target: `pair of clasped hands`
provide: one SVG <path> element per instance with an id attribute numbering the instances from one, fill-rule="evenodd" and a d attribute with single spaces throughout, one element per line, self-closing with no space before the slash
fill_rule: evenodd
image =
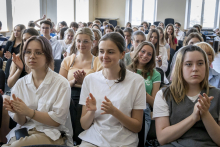
<path id="1" fill-rule="evenodd" d="M 159 66 L 159 68 L 162 64 L 162 56 L 160 55 L 158 56 L 156 56 L 156 60 Z"/>
<path id="2" fill-rule="evenodd" d="M 105 111 L 100 114 L 109 114 L 113 115 L 115 112 L 115 111 L 117 108 L 113 106 L 112 102 L 105 96 L 105 101 L 103 101 L 101 106 L 101 110 Z M 90 92 L 89 96 L 91 97 L 87 97 L 86 102 L 86 110 L 89 111 L 96 111 L 97 109 L 96 104 L 96 100 L 92 94 Z"/>
<path id="3" fill-rule="evenodd" d="M 29 116 L 30 111 L 31 112 L 29 107 L 19 98 L 14 95 L 16 94 L 12 94 L 12 96 L 13 100 L 4 99 L 3 105 L 7 111 L 11 111 L 12 113 L 16 113 L 20 115 L 27 116 Z"/>
<path id="4" fill-rule="evenodd" d="M 211 104 L 211 100 L 215 97 L 212 96 L 208 97 L 207 94 L 203 93 L 203 97 L 200 93 L 199 97 L 198 102 L 195 104 L 193 113 L 192 114 L 193 118 L 197 121 L 198 121 L 204 116 L 209 113 L 209 109 Z"/>

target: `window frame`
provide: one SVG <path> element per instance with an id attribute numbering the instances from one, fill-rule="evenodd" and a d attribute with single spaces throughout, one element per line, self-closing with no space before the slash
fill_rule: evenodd
<path id="1" fill-rule="evenodd" d="M 132 22 L 132 4 L 133 0 L 129 0 L 129 22 Z M 154 23 L 156 19 L 157 11 L 157 0 L 154 0 L 154 11 L 153 22 L 151 23 Z M 145 0 L 142 0 L 142 5 L 141 18 L 141 22 L 145 21 L 144 18 L 144 8 Z M 152 22 L 147 22 L 150 23 Z M 134 26 L 136 26 L 135 24 Z"/>
<path id="2" fill-rule="evenodd" d="M 220 0 L 216 0 L 215 9 L 214 23 L 214 27 L 213 28 L 211 27 L 204 27 L 202 28 L 205 29 L 213 29 L 217 27 L 219 27 L 219 22 L 218 24 L 219 16 L 219 12 L 218 14 L 219 10 L 219 2 Z M 191 0 L 187 0 L 187 5 L 188 3 L 187 10 L 188 8 L 187 12 L 188 10 L 187 15 L 187 28 L 190 28 L 190 23 L 191 7 Z M 202 0 L 202 6 L 201 15 L 200 24 L 203 26 L 204 18 L 204 14 L 205 0 Z"/>

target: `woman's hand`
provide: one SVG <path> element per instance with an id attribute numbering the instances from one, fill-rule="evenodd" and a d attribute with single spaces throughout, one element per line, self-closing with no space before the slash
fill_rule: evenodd
<path id="1" fill-rule="evenodd" d="M 30 112 L 31 112 L 30 108 L 19 98 L 18 97 L 16 98 L 17 97 L 13 94 L 12 96 L 13 100 L 11 100 L 11 105 L 13 109 L 15 112 L 16 113 L 20 115 L 29 116 L 30 116 Z"/>
<path id="2" fill-rule="evenodd" d="M 197 102 L 194 106 L 194 110 L 192 114 L 190 115 L 192 116 L 194 121 L 196 122 L 200 120 L 200 113 L 198 108 L 199 102 Z"/>
<path id="3" fill-rule="evenodd" d="M 86 102 L 86 110 L 89 111 L 96 111 L 97 110 L 96 105 L 96 100 L 92 94 L 91 93 L 89 94 L 91 98 L 87 97 Z"/>
<path id="4" fill-rule="evenodd" d="M 172 42 L 172 35 L 169 35 L 169 39 L 168 37 L 169 41 L 168 40 L 169 44 Z"/>
<path id="5" fill-rule="evenodd" d="M 112 102 L 105 96 L 105 100 L 107 101 L 103 101 L 101 106 L 101 110 L 105 111 L 104 112 L 100 114 L 109 114 L 113 115 L 115 111 L 116 108 L 117 110 L 117 108 L 113 106 Z"/>
<path id="6" fill-rule="evenodd" d="M 46 17 L 46 15 L 44 14 L 41 19 L 42 20 L 44 20 Z"/>
<path id="7" fill-rule="evenodd" d="M 156 60 L 160 68 L 162 65 L 162 56 L 160 55 L 156 57 Z"/>
<path id="8" fill-rule="evenodd" d="M 4 53 L 4 57 L 8 59 L 10 59 L 12 55 L 11 54 L 9 51 L 6 51 L 6 53 Z"/>
<path id="9" fill-rule="evenodd" d="M 67 52 L 66 52 L 64 53 L 63 54 L 64 59 L 67 55 Z"/>
<path id="10" fill-rule="evenodd" d="M 78 84 L 82 84 L 84 79 L 86 75 L 87 74 L 83 71 L 85 70 L 79 71 L 80 70 L 76 71 L 73 73 L 73 75 L 75 79 Z"/>
<path id="11" fill-rule="evenodd" d="M 214 97 L 213 96 L 209 97 L 208 98 L 207 94 L 203 93 L 203 97 L 202 95 L 199 95 L 198 103 L 199 102 L 198 108 L 202 117 L 204 115 L 208 112 L 209 112 L 209 108 L 211 103 L 211 101 Z"/>
<path id="12" fill-rule="evenodd" d="M 12 56 L 13 57 L 12 60 L 15 64 L 19 70 L 23 70 L 24 65 L 23 64 L 23 63 L 20 58 L 20 57 L 15 55 L 15 53 L 13 53 Z"/>
<path id="13" fill-rule="evenodd" d="M 8 100 L 6 97 L 3 102 L 3 107 L 8 111 L 13 112 L 11 113 L 16 113 L 12 106 L 11 105 L 11 100 Z"/>

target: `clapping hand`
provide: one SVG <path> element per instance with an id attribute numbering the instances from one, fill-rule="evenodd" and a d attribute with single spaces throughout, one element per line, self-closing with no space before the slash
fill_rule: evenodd
<path id="1" fill-rule="evenodd" d="M 91 98 L 87 97 L 86 102 L 86 110 L 89 111 L 96 111 L 97 110 L 96 105 L 96 100 L 92 94 L 91 93 L 89 94 Z"/>
<path id="2" fill-rule="evenodd" d="M 12 96 L 13 100 L 11 100 L 11 106 L 15 112 L 16 113 L 20 115 L 28 116 L 29 111 L 30 113 L 30 108 L 19 98 L 17 97 L 13 94 Z"/>
<path id="3" fill-rule="evenodd" d="M 73 75 L 75 79 L 78 84 L 82 84 L 84 79 L 86 75 L 87 74 L 83 71 L 85 70 L 80 71 L 78 70 L 74 72 Z"/>
<path id="4" fill-rule="evenodd" d="M 20 57 L 15 55 L 15 53 L 13 53 L 12 56 L 13 57 L 12 60 L 15 64 L 19 70 L 23 70 L 24 65 L 23 64 L 23 63 L 20 58 Z"/>
<path id="5" fill-rule="evenodd" d="M 156 60 L 159 66 L 159 68 L 162 64 L 162 56 L 160 55 L 156 57 Z"/>
<path id="6" fill-rule="evenodd" d="M 11 54 L 9 51 L 6 51 L 6 53 L 4 53 L 4 57 L 8 59 L 10 59 L 12 55 Z"/>
<path id="7" fill-rule="evenodd" d="M 198 98 L 199 105 L 197 106 L 200 112 L 201 116 L 202 116 L 208 112 L 209 112 L 209 108 L 211 104 L 211 101 L 214 97 L 213 96 L 209 97 L 208 98 L 207 94 L 203 93 L 203 97 L 202 95 L 199 95 L 199 100 Z"/>
<path id="8" fill-rule="evenodd" d="M 113 115 L 115 113 L 116 107 L 114 107 L 111 101 L 105 96 L 105 100 L 107 101 L 103 101 L 101 106 L 101 110 L 105 111 L 104 112 L 100 114 L 109 114 Z"/>

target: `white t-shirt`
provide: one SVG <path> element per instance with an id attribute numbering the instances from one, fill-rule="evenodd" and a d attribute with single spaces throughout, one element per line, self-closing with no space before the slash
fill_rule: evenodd
<path id="1" fill-rule="evenodd" d="M 161 89 L 160 91 L 158 91 L 155 97 L 153 109 L 153 118 L 162 117 L 169 116 L 169 107 L 167 103 L 165 98 L 163 97 L 163 93 Z M 200 93 L 192 97 L 186 96 L 193 102 L 195 102 L 197 99 Z M 219 122 L 220 120 L 220 115 L 219 117 Z"/>
<path id="2" fill-rule="evenodd" d="M 65 40 L 58 40 L 58 41 L 60 44 L 62 48 L 62 53 L 65 53 L 68 47 L 70 47 L 71 49 L 72 43 L 68 44 L 65 43 Z"/>
<path id="3" fill-rule="evenodd" d="M 103 147 L 118 147 L 122 146 L 133 147 L 138 145 L 138 134 L 130 131 L 121 124 L 113 115 L 107 114 L 101 115 L 102 112 L 101 107 L 102 102 L 105 101 L 104 98 L 105 96 L 111 101 L 113 105 L 127 116 L 131 117 L 132 109 L 146 109 L 146 94 L 144 80 L 141 76 L 137 74 L 127 70 L 125 79 L 121 82 L 116 84 L 114 80 L 106 80 L 101 71 L 87 75 L 83 81 L 79 104 L 84 105 L 86 104 L 86 99 L 91 92 L 96 99 L 96 104 L 97 110 L 96 110 L 93 123 L 89 129 L 82 132 L 79 136 L 81 139 L 92 144 Z"/>
<path id="4" fill-rule="evenodd" d="M 178 36 L 176 36 L 177 40 L 179 40 L 183 41 L 184 37 L 184 32 L 180 30 L 179 29 Z"/>
<path id="5" fill-rule="evenodd" d="M 29 130 L 33 128 L 40 132 L 43 132 L 54 141 L 60 138 L 60 131 L 65 131 L 67 138 L 67 145 L 72 147 L 73 143 L 72 136 L 73 135 L 69 109 L 71 93 L 71 89 L 68 81 L 62 76 L 49 69 L 44 80 L 38 88 L 35 87 L 31 73 L 18 80 L 12 89 L 11 94 L 15 94 L 15 96 L 23 100 L 24 103 L 31 109 L 43 112 L 48 112 L 48 115 L 55 121 L 61 125 L 58 127 L 49 126 L 36 121 L 27 117 L 27 122 L 21 127 L 18 123 L 16 127 L 11 130 L 7 136 L 6 136 L 9 142 L 10 138 L 15 136 L 15 130 L 22 128 L 26 128 Z M 9 111 L 9 116 L 13 119 L 15 114 Z M 13 99 L 12 97 L 9 99 Z"/>
<path id="6" fill-rule="evenodd" d="M 52 52 L 54 59 L 61 59 L 62 49 L 61 45 L 60 44 L 56 39 L 51 37 L 51 39 L 49 40 L 51 44 L 52 48 Z"/>

